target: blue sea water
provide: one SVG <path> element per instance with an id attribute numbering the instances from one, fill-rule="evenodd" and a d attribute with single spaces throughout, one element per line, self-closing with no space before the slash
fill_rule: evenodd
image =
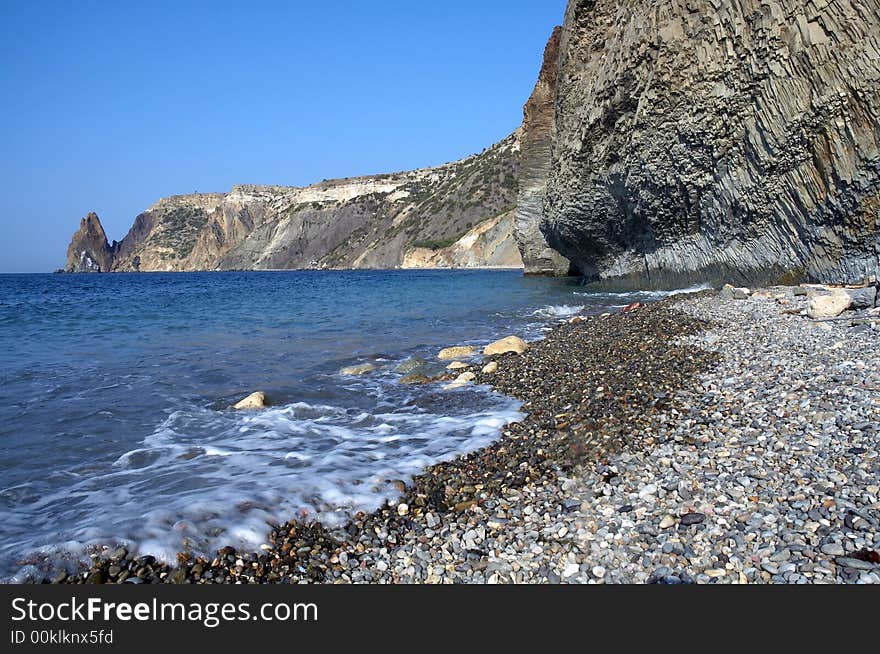
<path id="1" fill-rule="evenodd" d="M 534 340 L 555 321 L 582 312 L 601 312 L 646 296 L 635 294 L 592 294 L 566 280 L 527 278 L 518 271 L 306 271 L 302 272 L 78 275 L 0 275 L 0 577 L 17 580 L 78 559 L 94 547 L 122 545 L 169 560 L 184 548 L 206 553 L 221 545 L 260 547 L 271 524 L 299 516 L 341 525 L 355 511 L 372 509 L 398 494 L 392 483 L 435 463 L 488 444 L 498 436 L 503 425 L 518 418 L 520 404 L 479 386 L 447 391 L 440 385 L 401 385 L 397 365 L 413 356 L 432 362 L 439 348 L 462 344 L 480 345 L 512 333 Z M 271 409 L 237 413 L 228 406 L 257 389 L 267 393 Z M 341 376 L 341 367 L 371 361 L 377 371 L 360 377 Z"/>

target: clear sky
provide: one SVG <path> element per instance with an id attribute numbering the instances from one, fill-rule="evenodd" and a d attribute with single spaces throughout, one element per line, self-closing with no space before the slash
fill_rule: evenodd
<path id="1" fill-rule="evenodd" d="M 522 107 L 536 80 L 546 39 L 563 17 L 566 0 L 499 0 L 280 2 L 41 2 L 0 2 L 0 190 L 3 204 L 0 272 L 50 271 L 63 266 L 67 244 L 81 217 L 90 211 L 98 212 L 110 239 L 122 239 L 136 215 L 162 196 L 195 192 L 223 192 L 236 183 L 306 185 L 323 179 L 394 171 L 444 163 L 477 152 L 510 133 L 521 121 Z"/>

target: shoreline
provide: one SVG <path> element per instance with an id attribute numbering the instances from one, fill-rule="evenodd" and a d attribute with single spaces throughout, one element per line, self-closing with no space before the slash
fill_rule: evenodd
<path id="1" fill-rule="evenodd" d="M 135 274 L 139 275 L 162 274 L 222 273 L 311 272 L 357 272 L 361 271 L 384 272 L 404 271 L 402 272 L 425 271 L 522 271 L 525 275 L 525 268 L 521 266 L 467 266 L 465 267 L 414 267 L 376 268 L 302 268 L 280 269 L 239 269 L 209 270 L 205 269 L 191 270 L 162 270 L 137 271 L 115 270 L 99 272 L 70 272 L 60 269 L 52 271 L 36 272 L 12 272 L 0 274 L 18 274 L 22 275 L 33 274 L 76 275 L 96 275 Z"/>
<path id="2" fill-rule="evenodd" d="M 876 478 L 880 421 L 880 367 L 854 366 L 873 380 L 856 411 L 847 440 L 824 428 L 834 413 L 801 409 L 777 416 L 780 389 L 808 387 L 813 341 L 819 357 L 836 356 L 849 351 L 837 344 L 841 338 L 876 339 L 876 335 L 843 322 L 821 326 L 791 313 L 799 297 L 756 296 L 740 300 L 706 292 L 668 298 L 630 312 L 578 319 L 555 328 L 522 355 L 502 354 L 496 374 L 481 374 L 482 363 L 458 372 L 475 372 L 476 381 L 523 401 L 524 420 L 507 425 L 493 445 L 429 468 L 412 479 L 400 499 L 368 515 L 358 514 L 340 537 L 320 525 L 291 522 L 273 529 L 262 551 L 249 553 L 224 548 L 212 559 L 181 557 L 176 568 L 119 550 L 80 573 L 53 581 L 100 583 L 310 583 L 646 583 L 880 583 L 880 562 L 872 561 L 880 546 Z M 787 379 L 781 388 L 754 352 L 773 345 L 765 342 L 775 326 L 774 338 L 800 344 L 806 381 Z M 794 416 L 805 424 L 767 441 L 777 422 Z M 754 389 L 764 389 L 766 402 L 740 402 Z M 853 456 L 865 466 L 852 473 Z M 773 351 L 778 367 L 786 352 Z M 821 454 L 835 451 L 832 466 Z M 726 396 L 726 387 L 736 388 L 739 395 Z M 751 417 L 757 405 L 763 419 Z"/>

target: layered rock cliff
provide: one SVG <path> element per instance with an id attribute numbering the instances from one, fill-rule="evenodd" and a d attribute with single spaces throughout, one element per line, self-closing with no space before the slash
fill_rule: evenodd
<path id="1" fill-rule="evenodd" d="M 458 250 L 449 266 L 514 265 L 497 261 L 511 262 L 510 250 L 483 238 L 460 240 L 483 223 L 494 236 L 504 235 L 515 250 L 511 222 L 506 232 L 497 229 L 497 218 L 515 208 L 519 167 L 519 131 L 482 153 L 443 166 L 393 174 L 325 181 L 309 187 L 237 186 L 226 194 L 197 194 L 164 198 L 139 215 L 123 240 L 96 266 L 102 271 L 180 271 L 246 269 L 357 268 L 394 268 L 404 265 L 407 253 L 419 247 L 433 252 L 461 242 L 471 242 L 475 249 L 468 255 Z M 94 253 L 91 240 L 75 237 L 69 252 L 68 270 L 85 271 L 70 266 L 71 256 L 97 259 L 80 246 L 86 242 Z"/>
<path id="2" fill-rule="evenodd" d="M 515 223 L 517 244 L 522 255 L 526 274 L 564 275 L 569 272 L 570 262 L 551 248 L 540 230 L 547 179 L 551 164 L 551 147 L 555 136 L 556 118 L 555 112 L 559 63 L 559 50 L 562 28 L 558 26 L 553 32 L 545 49 L 542 67 L 535 87 L 523 110 L 519 190 Z"/>
<path id="3" fill-rule="evenodd" d="M 878 273 L 880 188 L 880 1 L 852 0 L 570 0 L 560 41 L 555 129 L 541 227 L 551 245 L 570 259 L 589 280 L 619 280 L 640 286 L 667 286 L 699 281 L 773 282 L 782 278 L 855 283 Z"/>

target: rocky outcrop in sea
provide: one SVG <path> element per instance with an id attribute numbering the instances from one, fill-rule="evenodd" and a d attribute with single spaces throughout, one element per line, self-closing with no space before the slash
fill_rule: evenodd
<path id="1" fill-rule="evenodd" d="M 65 272 L 108 272 L 112 269 L 114 258 L 115 242 L 112 247 L 108 242 L 105 232 L 98 216 L 94 213 L 90 213 L 80 221 L 80 227 L 74 235 L 68 248 Z"/>

